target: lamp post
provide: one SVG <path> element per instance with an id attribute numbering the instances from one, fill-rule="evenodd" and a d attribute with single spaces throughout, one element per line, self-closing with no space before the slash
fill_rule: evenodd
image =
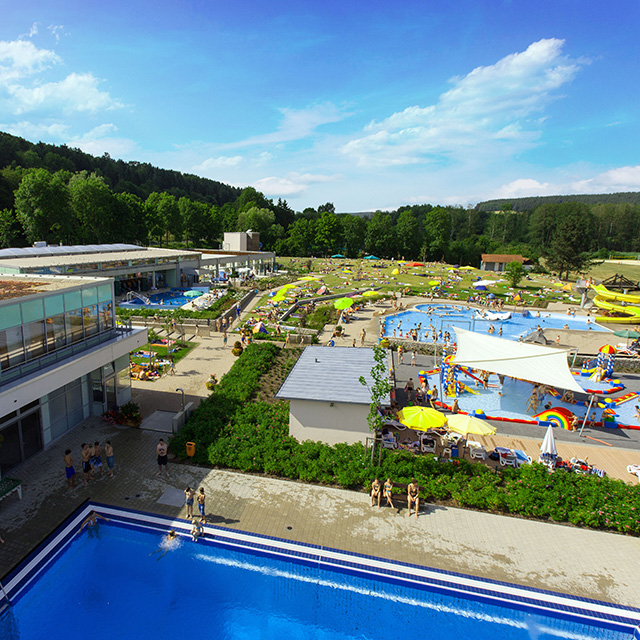
<path id="1" fill-rule="evenodd" d="M 185 407 L 185 393 L 183 389 L 182 388 L 178 388 L 177 387 L 176 392 L 181 392 L 182 406 L 182 411 L 184 411 Z"/>

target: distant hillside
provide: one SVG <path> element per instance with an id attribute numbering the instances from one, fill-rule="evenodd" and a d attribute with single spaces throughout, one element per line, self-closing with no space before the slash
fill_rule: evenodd
<path id="1" fill-rule="evenodd" d="M 498 199 L 481 202 L 476 205 L 475 209 L 479 211 L 499 211 L 504 204 L 508 203 L 512 205 L 512 209 L 516 211 L 531 211 L 544 204 L 552 204 L 568 202 L 578 202 L 590 205 L 597 204 L 631 204 L 636 205 L 640 204 L 640 192 L 618 192 L 620 193 L 601 194 L 560 195 L 554 196 L 536 196 L 520 198 L 512 198 Z"/>
<path id="2" fill-rule="evenodd" d="M 95 157 L 85 153 L 78 149 L 41 143 L 35 144 L 21 138 L 0 131 L 0 169 L 21 167 L 28 168 L 45 168 L 52 172 L 62 170 L 95 172 L 103 176 L 114 192 L 124 192 L 136 194 L 145 200 L 151 192 L 166 192 L 179 198 L 183 196 L 198 201 L 219 205 L 235 201 L 243 190 L 217 181 L 175 171 L 162 169 L 149 164 L 132 161 L 113 160 L 107 153 L 100 157 Z M 0 172 L 0 209 L 13 207 L 13 191 Z"/>

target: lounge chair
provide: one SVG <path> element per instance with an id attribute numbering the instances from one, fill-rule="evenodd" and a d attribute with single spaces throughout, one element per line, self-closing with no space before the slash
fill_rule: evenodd
<path id="1" fill-rule="evenodd" d="M 487 454 L 486 450 L 480 443 L 473 441 L 467 441 L 467 446 L 471 459 L 479 459 L 484 460 L 487 458 Z"/>
<path id="2" fill-rule="evenodd" d="M 396 438 L 391 434 L 384 434 L 382 438 L 382 447 L 389 449 L 397 449 L 398 445 Z"/>
<path id="3" fill-rule="evenodd" d="M 512 451 L 508 452 L 500 451 L 499 454 L 500 466 L 512 466 L 516 469 L 518 466 L 518 460 L 516 456 Z"/>
<path id="4" fill-rule="evenodd" d="M 436 443 L 434 439 L 428 436 L 423 436 L 420 441 L 420 449 L 421 453 L 436 453 Z"/>

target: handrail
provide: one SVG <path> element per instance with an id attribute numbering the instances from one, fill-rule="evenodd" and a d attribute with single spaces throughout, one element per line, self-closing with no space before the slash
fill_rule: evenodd
<path id="1" fill-rule="evenodd" d="M 0 582 L 0 589 L 6 600 L 8 605 L 10 605 L 12 604 L 10 599 L 1 581 Z"/>
<path id="2" fill-rule="evenodd" d="M 139 293 L 135 291 L 130 291 L 126 294 L 125 299 L 130 302 L 133 298 L 137 298 L 143 301 L 147 305 L 151 304 L 150 298 Z"/>

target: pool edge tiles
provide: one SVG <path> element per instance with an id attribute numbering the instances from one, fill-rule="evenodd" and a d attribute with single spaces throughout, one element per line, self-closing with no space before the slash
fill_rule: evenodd
<path id="1" fill-rule="evenodd" d="M 425 590 L 467 600 L 478 601 L 511 609 L 619 632 L 640 640 L 640 609 L 549 591 L 406 563 L 267 536 L 211 525 L 205 525 L 206 539 L 199 542 L 212 547 L 219 547 L 265 557 L 283 559 L 327 570 Z M 15 569 L 7 575 L 4 586 L 11 602 L 17 601 L 39 577 L 73 541 L 83 521 L 92 510 L 111 520 L 114 526 L 164 533 L 169 529 L 175 529 L 180 536 L 190 537 L 191 521 L 103 504 L 88 502 L 79 508 Z M 0 593 L 0 604 L 6 601 Z"/>

